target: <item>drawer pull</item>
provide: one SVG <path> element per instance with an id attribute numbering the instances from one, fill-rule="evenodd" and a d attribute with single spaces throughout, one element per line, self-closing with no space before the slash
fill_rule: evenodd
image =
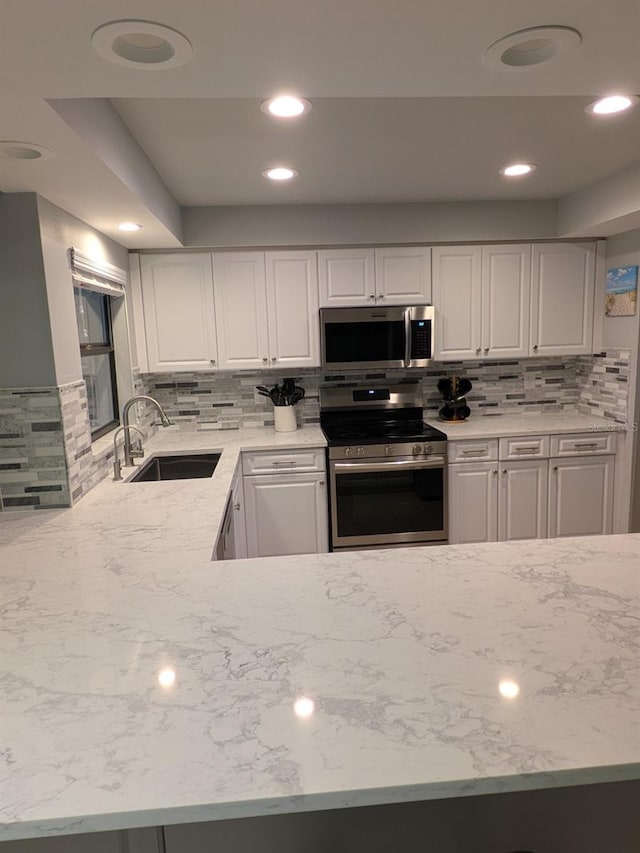
<path id="1" fill-rule="evenodd" d="M 526 453 L 535 452 L 539 449 L 538 445 L 535 446 L 517 447 L 512 450 L 518 453 Z"/>
<path id="2" fill-rule="evenodd" d="M 481 449 L 479 450 L 463 450 L 462 453 L 464 455 L 473 455 L 475 456 L 486 455 L 487 451 L 487 449 Z"/>
<path id="3" fill-rule="evenodd" d="M 575 442 L 574 445 L 577 448 L 594 448 L 598 447 L 598 442 Z"/>
<path id="4" fill-rule="evenodd" d="M 296 466 L 297 462 L 292 460 L 290 461 L 272 461 L 272 466 L 277 467 L 282 467 L 284 466 L 289 467 Z"/>

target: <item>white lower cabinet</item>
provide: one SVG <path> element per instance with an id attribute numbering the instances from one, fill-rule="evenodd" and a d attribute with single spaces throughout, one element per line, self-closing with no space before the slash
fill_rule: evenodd
<path id="1" fill-rule="evenodd" d="M 501 463 L 499 478 L 498 503 L 498 540 L 505 541 L 547 537 L 548 493 L 548 461 L 544 460 L 526 460 Z"/>
<path id="2" fill-rule="evenodd" d="M 615 456 L 605 452 L 615 445 L 606 442 L 608 437 L 592 439 L 590 435 L 511 437 L 481 441 L 456 441 L 449 444 L 449 476 L 449 543 L 456 544 L 567 536 L 606 534 L 612 532 Z M 571 448 L 582 455 L 561 458 Z M 488 461 L 472 461 L 483 454 Z M 547 459 L 549 451 L 558 455 Z"/>
<path id="3" fill-rule="evenodd" d="M 613 489 L 615 456 L 595 456 L 590 458 L 581 457 L 551 459 L 550 466 L 549 537 L 607 534 L 611 533 L 613 512 Z"/>
<path id="4" fill-rule="evenodd" d="M 326 474 L 318 473 L 269 474 L 244 477 L 244 486 L 246 510 L 247 557 L 274 556 L 326 552 L 328 548 L 328 530 Z"/>
<path id="5" fill-rule="evenodd" d="M 275 556 L 308 553 L 328 552 L 328 518 L 325 453 L 321 448 L 299 448 L 289 450 L 251 451 L 243 453 L 242 463 L 247 551 L 247 557 Z"/>
<path id="6" fill-rule="evenodd" d="M 449 508 L 450 526 L 449 543 L 454 544 L 500 541 L 533 538 L 544 538 L 547 534 L 547 460 L 527 460 L 506 463 L 490 462 L 463 462 L 449 466 Z"/>
<path id="7" fill-rule="evenodd" d="M 245 519 L 244 514 L 243 479 L 240 470 L 234 476 L 228 498 L 224 516 L 214 556 L 216 560 L 242 559 L 247 557 Z"/>
<path id="8" fill-rule="evenodd" d="M 464 463 L 449 465 L 449 543 L 456 544 L 496 541 L 498 537 L 498 473 L 497 462 L 462 462 Z"/>

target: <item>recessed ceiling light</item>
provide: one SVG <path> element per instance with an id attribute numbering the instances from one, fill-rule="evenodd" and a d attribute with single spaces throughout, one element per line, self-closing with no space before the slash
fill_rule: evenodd
<path id="1" fill-rule="evenodd" d="M 262 174 L 269 179 L 275 181 L 288 181 L 300 174 L 298 171 L 287 167 L 275 167 L 263 171 Z"/>
<path id="2" fill-rule="evenodd" d="M 49 159 L 55 156 L 53 151 L 43 146 L 28 142 L 20 141 L 7 140 L 5 141 L 0 141 L 0 158 L 14 160 L 28 160 Z"/>
<path id="3" fill-rule="evenodd" d="M 262 111 L 273 116 L 289 118 L 298 116 L 310 110 L 312 105 L 308 100 L 289 95 L 282 95 L 263 102 L 260 107 Z"/>
<path id="4" fill-rule="evenodd" d="M 193 48 L 189 40 L 181 33 L 169 27 L 154 22 L 135 20 L 122 20 L 107 23 L 96 29 L 91 36 L 91 41 L 95 51 L 102 57 L 113 63 L 140 69 L 164 69 L 177 67 L 186 63 L 193 55 Z"/>
<path id="5" fill-rule="evenodd" d="M 586 107 L 586 111 L 591 114 L 598 115 L 610 115 L 625 111 L 637 104 L 640 99 L 636 96 L 618 95 L 612 95 L 600 99 L 590 104 Z"/>
<path id="6" fill-rule="evenodd" d="M 581 44 L 582 38 L 579 32 L 573 28 L 558 26 L 547 26 L 527 29 L 510 34 L 498 40 L 488 48 L 483 57 L 484 64 L 498 70 L 515 70 L 529 68 L 553 60 L 563 51 Z"/>
<path id="7" fill-rule="evenodd" d="M 128 232 L 134 232 L 139 230 L 143 227 L 139 224 L 131 222 L 122 222 L 117 226 L 119 231 Z"/>
<path id="8" fill-rule="evenodd" d="M 500 169 L 500 174 L 510 177 L 526 176 L 536 169 L 536 165 L 532 163 L 514 163 Z"/>

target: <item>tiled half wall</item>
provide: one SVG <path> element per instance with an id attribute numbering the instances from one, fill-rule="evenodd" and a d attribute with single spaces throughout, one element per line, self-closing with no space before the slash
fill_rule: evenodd
<path id="1" fill-rule="evenodd" d="M 46 508 L 70 506 L 70 497 L 60 405 L 60 398 L 58 388 L 0 389 L 0 483 L 1 505 L 4 510 L 34 510 Z"/>

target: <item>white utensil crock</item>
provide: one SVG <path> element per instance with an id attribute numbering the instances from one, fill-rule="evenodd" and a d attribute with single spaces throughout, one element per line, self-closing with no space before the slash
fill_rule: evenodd
<path id="1" fill-rule="evenodd" d="M 291 432 L 297 430 L 297 424 L 294 406 L 274 406 L 274 426 L 276 432 Z"/>

